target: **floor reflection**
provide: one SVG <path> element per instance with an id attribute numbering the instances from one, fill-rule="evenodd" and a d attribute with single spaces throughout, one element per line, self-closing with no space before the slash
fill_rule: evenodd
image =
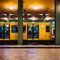
<path id="1" fill-rule="evenodd" d="M 0 49 L 0 60 L 60 60 L 60 49 L 57 49 L 53 48 L 55 49 L 51 49 L 49 48 L 50 49 L 46 48 L 17 48 L 19 49 L 15 48 L 14 49 L 10 48 L 12 49 L 8 48 L 10 49 L 5 48 L 7 49 L 2 48 L 4 49 Z"/>

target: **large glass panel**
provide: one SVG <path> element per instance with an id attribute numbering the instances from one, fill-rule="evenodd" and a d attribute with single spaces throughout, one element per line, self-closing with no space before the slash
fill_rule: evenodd
<path id="1" fill-rule="evenodd" d="M 34 25 L 34 38 L 39 38 L 39 29 L 38 25 Z"/>
<path id="2" fill-rule="evenodd" d="M 0 25 L 0 38 L 3 38 L 3 26 Z"/>
<path id="3" fill-rule="evenodd" d="M 28 25 L 27 33 L 28 32 L 27 34 L 28 38 L 33 38 L 33 31 L 34 33 L 33 25 Z"/>
<path id="4" fill-rule="evenodd" d="M 18 27 L 19 26 L 16 25 L 12 26 L 12 31 L 13 33 L 17 33 L 18 31 Z"/>
<path id="5" fill-rule="evenodd" d="M 34 38 L 39 38 L 39 34 L 34 34 Z"/>
<path id="6" fill-rule="evenodd" d="M 9 38 L 10 36 L 10 29 L 9 25 L 4 25 L 3 28 L 3 38 Z"/>
<path id="7" fill-rule="evenodd" d="M 0 0 L 0 42 L 2 40 L 6 41 L 7 40 L 7 42 L 5 43 L 4 41 L 2 44 L 8 44 L 11 43 L 11 42 L 8 41 L 12 41 L 12 44 L 15 44 L 12 40 L 15 40 L 16 41 L 17 40 L 18 41 L 18 32 L 17 31 L 18 31 L 18 28 L 17 27 L 18 26 L 18 0 Z M 13 27 L 13 32 L 17 32 L 17 38 L 15 38 L 15 36 L 16 34 L 12 33 L 12 25 L 17 25 L 16 27 Z M 2 27 L 1 25 L 3 25 Z M 14 38 L 12 39 L 12 38 Z M 7 43 L 8 42 L 8 43 Z"/>
<path id="8" fill-rule="evenodd" d="M 26 31 L 26 27 L 27 26 L 23 25 L 23 33 L 27 32 Z"/>
<path id="9" fill-rule="evenodd" d="M 28 38 L 38 38 L 39 33 L 37 32 L 39 32 L 38 27 L 39 26 L 33 25 L 29 25 L 28 28 Z"/>
<path id="10" fill-rule="evenodd" d="M 39 33 L 38 28 L 39 27 L 34 25 L 34 33 Z"/>
<path id="11" fill-rule="evenodd" d="M 29 25 L 28 27 L 28 31 L 29 35 L 31 32 L 32 34 L 34 30 L 33 26 L 34 27 L 33 25 Z"/>

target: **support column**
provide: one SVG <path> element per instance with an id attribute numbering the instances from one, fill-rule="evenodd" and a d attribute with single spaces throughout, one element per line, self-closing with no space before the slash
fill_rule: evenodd
<path id="1" fill-rule="evenodd" d="M 60 0 L 56 0 L 56 44 L 59 44 L 60 46 Z"/>
<path id="2" fill-rule="evenodd" d="M 22 16 L 23 10 L 23 0 L 18 0 L 18 45 L 22 45 L 23 43 L 23 38 L 22 40 L 23 36 L 22 30 L 23 20 Z"/>

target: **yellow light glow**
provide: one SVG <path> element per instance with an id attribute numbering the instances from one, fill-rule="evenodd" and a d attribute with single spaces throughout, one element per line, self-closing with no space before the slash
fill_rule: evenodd
<path id="1" fill-rule="evenodd" d="M 18 17 L 14 18 L 14 19 L 18 20 Z"/>
<path id="2" fill-rule="evenodd" d="M 42 15 L 44 14 L 40 14 L 38 15 Z"/>
<path id="3" fill-rule="evenodd" d="M 7 7 L 11 10 L 15 10 L 13 9 L 16 7 L 12 6 Z"/>
<path id="4" fill-rule="evenodd" d="M 25 20 L 25 18 L 22 19 Z"/>
<path id="5" fill-rule="evenodd" d="M 27 19 L 34 20 L 38 20 L 38 18 L 37 18 L 33 16 L 33 17 Z"/>
<path id="6" fill-rule="evenodd" d="M 54 18 L 50 17 L 46 17 L 45 20 L 52 20 L 50 19 L 54 20 Z"/>
<path id="7" fill-rule="evenodd" d="M 34 6 L 34 9 L 37 10 L 39 9 L 39 6 Z"/>
<path id="8" fill-rule="evenodd" d="M 43 6 L 41 5 L 30 5 L 30 8 L 34 10 L 38 10 L 43 8 Z"/>
<path id="9" fill-rule="evenodd" d="M 43 5 L 36 4 L 38 5 L 34 4 L 32 6 L 31 4 L 29 8 L 31 9 L 38 10 L 43 8 Z"/>
<path id="10" fill-rule="evenodd" d="M 22 0 L 24 1 L 23 4 L 23 9 L 28 10 L 26 11 L 32 10 L 36 10 L 40 11 L 40 9 L 43 10 L 44 8 L 44 10 L 49 7 L 50 7 L 50 9 L 54 8 L 54 0 L 49 0 L 51 1 L 47 0 Z M 53 10 L 54 12 L 54 9 Z"/>
<path id="11" fill-rule="evenodd" d="M 18 9 L 16 5 L 12 4 L 5 4 L 4 8 L 8 10 L 14 10 L 14 12 L 17 8 Z"/>
<path id="12" fill-rule="evenodd" d="M 41 25 L 41 27 L 44 27 L 44 25 Z"/>
<path id="13" fill-rule="evenodd" d="M 5 17 L 3 18 L 0 19 L 7 20 L 8 20 L 8 18 Z"/>
<path id="14" fill-rule="evenodd" d="M 13 14 L 8 14 L 11 15 L 15 15 Z"/>
<path id="15" fill-rule="evenodd" d="M 51 14 L 46 14 L 44 15 L 49 16 Z"/>
<path id="16" fill-rule="evenodd" d="M 29 16 L 32 14 L 27 14 Z"/>

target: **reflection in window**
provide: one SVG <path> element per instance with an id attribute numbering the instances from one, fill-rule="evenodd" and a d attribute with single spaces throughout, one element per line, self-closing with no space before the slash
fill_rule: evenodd
<path id="1" fill-rule="evenodd" d="M 28 33 L 33 33 L 33 26 L 31 25 L 32 26 L 28 26 Z"/>
<path id="2" fill-rule="evenodd" d="M 34 33 L 38 33 L 38 26 L 34 26 Z"/>
<path id="3" fill-rule="evenodd" d="M 27 26 L 23 25 L 23 33 L 26 32 L 26 27 Z"/>
<path id="4" fill-rule="evenodd" d="M 50 27 L 48 26 L 46 26 L 46 32 L 50 32 Z"/>
<path id="5" fill-rule="evenodd" d="M 12 32 L 18 32 L 18 27 L 19 26 L 16 25 L 12 26 Z"/>

